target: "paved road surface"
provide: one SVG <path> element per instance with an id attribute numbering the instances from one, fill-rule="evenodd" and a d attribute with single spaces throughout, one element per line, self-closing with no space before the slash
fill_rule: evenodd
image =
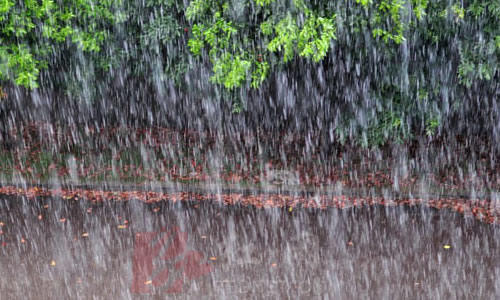
<path id="1" fill-rule="evenodd" d="M 33 200 L 3 196 L 0 200 L 0 271 L 1 299 L 273 299 L 461 299 L 500 299 L 500 226 L 488 225 L 449 211 L 417 207 L 370 207 L 340 210 L 272 209 L 221 206 L 215 203 L 176 203 L 168 202 L 149 204 L 137 201 L 96 203 L 80 200 L 53 198 Z"/>

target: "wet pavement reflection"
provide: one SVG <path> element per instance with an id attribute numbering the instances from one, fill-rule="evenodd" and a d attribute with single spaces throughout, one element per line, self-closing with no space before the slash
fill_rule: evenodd
<path id="1" fill-rule="evenodd" d="M 500 299 L 500 226 L 483 223 L 453 212 L 422 207 L 391 207 L 377 206 L 343 209 L 332 208 L 324 210 L 299 208 L 290 210 L 283 208 L 258 209 L 254 207 L 227 206 L 212 202 L 174 202 L 146 203 L 133 200 L 121 202 L 93 202 L 73 199 L 45 198 L 1 197 L 0 202 L 0 268 L 2 275 L 0 282 L 1 299 L 305 299 L 454 299 L 459 298 Z"/>

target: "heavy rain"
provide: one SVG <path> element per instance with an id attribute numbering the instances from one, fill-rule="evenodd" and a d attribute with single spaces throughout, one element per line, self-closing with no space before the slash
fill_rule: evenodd
<path id="1" fill-rule="evenodd" d="M 500 0 L 347 0 L 343 1 L 257 0 L 0 0 L 0 299 L 500 299 Z"/>

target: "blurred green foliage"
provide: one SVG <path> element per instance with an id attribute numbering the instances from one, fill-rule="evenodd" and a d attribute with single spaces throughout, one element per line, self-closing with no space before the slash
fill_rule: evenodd
<path id="1" fill-rule="evenodd" d="M 52 0 L 0 0 L 0 80 L 10 80 L 21 86 L 32 89 L 38 87 L 38 77 L 40 69 L 48 67 L 46 61 L 55 44 L 61 44 L 67 41 L 77 44 L 83 51 L 92 52 L 98 52 L 105 42 L 109 33 L 107 29 L 122 18 L 113 8 L 121 4 L 121 0 L 105 0 L 101 1 L 87 0 L 66 0 L 62 1 Z"/>
<path id="2" fill-rule="evenodd" d="M 30 89 L 38 87 L 38 78 L 41 70 L 48 67 L 47 61 L 56 49 L 65 47 L 72 42 L 85 52 L 96 53 L 107 47 L 111 49 L 118 38 L 113 30 L 117 24 L 128 21 L 127 30 L 136 37 L 120 37 L 127 40 L 137 40 L 144 49 L 158 43 L 165 45 L 172 39 L 183 39 L 182 28 L 190 32 L 187 45 L 191 54 L 202 59 L 205 49 L 213 68 L 211 81 L 231 90 L 240 87 L 258 88 L 271 72 L 281 64 L 290 62 L 298 57 L 308 58 L 317 63 L 324 59 L 335 42 L 337 25 L 346 26 L 347 20 L 335 18 L 339 7 L 316 1 L 294 0 L 290 1 L 258 0 L 227 1 L 221 0 L 194 0 L 185 5 L 181 0 L 150 0 L 143 2 L 116 0 L 0 0 L 0 80 L 12 82 Z M 500 1 L 475 0 L 471 1 L 387 0 L 354 0 L 362 10 L 350 9 L 364 19 L 358 32 L 371 31 L 373 38 L 382 40 L 387 48 L 400 46 L 414 31 L 430 38 L 430 42 L 438 43 L 444 35 L 458 34 L 474 26 L 482 35 L 460 36 L 460 66 L 457 72 L 460 82 L 467 86 L 478 80 L 490 80 L 498 70 L 498 59 L 500 48 Z M 187 59 L 178 57 L 176 66 L 169 66 L 168 74 L 180 80 L 179 72 L 186 72 Z M 100 59 L 103 67 L 109 70 L 112 58 Z M 116 51 L 101 56 L 120 55 Z M 244 16 L 250 12 L 254 13 L 252 19 Z M 281 61 L 272 58 L 276 55 L 281 56 Z"/>
<path id="3" fill-rule="evenodd" d="M 323 17 L 306 6 L 305 2 L 298 0 L 294 0 L 291 7 L 280 7 L 276 1 L 245 1 L 243 7 L 234 8 L 227 2 L 208 0 L 194 0 L 186 9 L 186 17 L 192 24 L 192 36 L 187 43 L 193 55 L 200 56 L 206 46 L 213 68 L 212 82 L 223 85 L 228 89 L 233 89 L 249 83 L 251 88 L 258 88 L 266 78 L 269 71 L 275 68 L 280 62 L 269 60 L 271 53 L 281 53 L 285 64 L 298 56 L 311 58 L 316 62 L 322 60 L 326 55 L 335 36 L 336 27 L 334 13 L 329 17 Z M 257 24 L 250 26 L 241 20 L 231 20 L 235 14 L 234 10 L 249 11 L 254 4 L 258 5 L 259 15 Z M 250 37 L 259 38 L 251 41 Z"/>
<path id="4" fill-rule="evenodd" d="M 41 78 L 49 78 L 76 98 L 91 85 L 95 94 L 112 85 L 118 76 L 146 82 L 148 87 L 162 88 L 158 82 L 172 81 L 177 88 L 201 93 L 206 86 L 189 82 L 189 75 L 206 68 L 210 73 L 206 82 L 212 84 L 221 97 L 233 100 L 233 111 L 241 112 L 245 107 L 238 97 L 259 89 L 268 88 L 273 74 L 303 66 L 331 69 L 352 62 L 338 61 L 347 57 L 361 64 L 358 73 L 373 73 L 369 95 L 375 113 L 365 115 L 357 128 L 351 128 L 350 121 L 356 117 L 356 111 L 344 110 L 345 130 L 336 128 L 341 136 L 358 135 L 365 144 L 382 144 L 390 140 L 405 141 L 417 126 L 428 136 L 434 136 L 444 120 L 438 118 L 440 106 L 449 105 L 443 100 L 442 85 L 454 86 L 464 94 L 469 90 L 498 80 L 500 59 L 500 0 L 349 0 L 345 1 L 295 0 L 147 0 L 143 1 L 103 0 L 0 0 L 0 86 L 12 85 L 25 87 L 29 90 L 39 87 Z M 433 63 L 449 71 L 451 79 L 445 83 L 434 81 L 431 75 Z M 0 89 L 0 100 L 8 97 L 4 89 Z M 354 76 L 349 69 L 345 67 L 346 77 Z M 463 100 L 456 100 L 451 109 Z M 332 96 L 332 101 L 343 101 Z"/>

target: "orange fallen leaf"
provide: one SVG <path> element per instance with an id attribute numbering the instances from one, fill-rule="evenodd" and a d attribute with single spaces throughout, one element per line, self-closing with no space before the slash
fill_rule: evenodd
<path id="1" fill-rule="evenodd" d="M 85 233 L 82 234 L 82 237 L 88 237 L 89 235 L 89 234 L 85 232 Z"/>
<path id="2" fill-rule="evenodd" d="M 209 259 L 213 261 L 217 260 L 217 257 L 210 257 Z"/>
<path id="3" fill-rule="evenodd" d="M 149 280 L 143 283 L 146 285 L 148 285 L 152 284 L 152 280 Z"/>
<path id="4" fill-rule="evenodd" d="M 23 238 L 21 238 L 20 242 L 23 243 L 25 243 L 27 241 Z"/>
<path id="5" fill-rule="evenodd" d="M 49 205 L 47 204 L 43 206 L 46 210 L 47 209 L 49 208 Z"/>
<path id="6" fill-rule="evenodd" d="M 127 225 L 118 225 L 118 229 L 126 229 L 127 227 Z"/>
<path id="7" fill-rule="evenodd" d="M 277 265 L 277 263 L 272 263 L 271 265 L 272 267 L 276 267 Z"/>

